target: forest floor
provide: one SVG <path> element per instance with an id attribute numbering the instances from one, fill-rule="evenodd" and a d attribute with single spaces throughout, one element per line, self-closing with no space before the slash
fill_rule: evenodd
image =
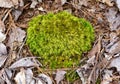
<path id="1" fill-rule="evenodd" d="M 120 84 L 120 0 L 0 0 L 0 69 L 0 84 L 116 84 Z M 77 73 L 78 76 L 76 80 L 75 80 L 71 83 L 65 78 L 65 74 L 67 73 L 67 69 L 62 69 L 56 70 L 53 72 L 50 70 L 43 70 L 40 66 L 42 65 L 41 64 L 37 59 L 30 51 L 28 46 L 25 44 L 26 40 L 26 35 L 27 35 L 26 31 L 28 27 L 28 23 L 31 19 L 31 18 L 40 14 L 46 14 L 50 12 L 56 13 L 65 10 L 69 12 L 77 17 L 84 18 L 91 22 L 94 28 L 95 32 L 95 41 L 91 50 L 86 53 L 83 54 L 80 63 L 82 64 L 78 67 L 80 68 L 75 68 L 73 71 Z M 49 74 L 49 72 L 54 74 Z"/>

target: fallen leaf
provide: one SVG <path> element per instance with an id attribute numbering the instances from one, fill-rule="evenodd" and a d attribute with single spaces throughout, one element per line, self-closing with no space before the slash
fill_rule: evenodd
<path id="1" fill-rule="evenodd" d="M 96 54 L 99 54 L 101 49 L 101 37 L 99 36 L 97 44 L 96 44 L 88 54 L 89 59 L 90 58 L 94 56 L 96 56 Z"/>
<path id="2" fill-rule="evenodd" d="M 120 22 L 119 24 L 120 18 L 120 14 L 117 14 L 116 17 L 113 22 L 111 26 L 110 27 L 111 29 L 116 31 L 119 30 L 120 30 Z"/>
<path id="3" fill-rule="evenodd" d="M 42 80 L 38 80 L 36 84 L 44 84 L 40 81 Z M 48 84 L 48 83 L 47 82 L 47 84 Z"/>
<path id="4" fill-rule="evenodd" d="M 12 70 L 6 68 L 5 71 L 9 79 L 12 79 L 13 74 Z"/>
<path id="5" fill-rule="evenodd" d="M 120 46 L 120 41 L 116 41 L 118 42 L 114 42 L 113 44 L 109 45 L 106 47 L 106 51 L 110 54 L 115 55 L 113 54 L 118 54 L 120 52 L 120 48 L 119 44 Z"/>
<path id="6" fill-rule="evenodd" d="M 0 33 L 0 42 L 4 41 L 6 39 L 6 35 L 1 32 Z"/>
<path id="7" fill-rule="evenodd" d="M 12 84 L 8 77 L 8 76 L 5 71 L 5 69 L 1 69 L 3 70 L 0 70 L 0 79 L 4 80 L 5 82 L 5 84 Z M 0 82 L 1 84 L 1 80 Z"/>
<path id="8" fill-rule="evenodd" d="M 39 74 L 38 77 L 44 81 L 46 82 L 44 83 L 51 84 L 52 84 L 52 81 L 50 77 L 44 74 Z"/>
<path id="9" fill-rule="evenodd" d="M 6 84 L 4 80 L 0 78 L 0 83 L 2 84 Z"/>
<path id="10" fill-rule="evenodd" d="M 30 6 L 30 8 L 35 8 L 35 6 L 39 3 L 37 2 L 42 2 L 42 0 L 31 0 L 32 2 Z"/>
<path id="11" fill-rule="evenodd" d="M 109 11 L 105 13 L 107 18 L 109 22 L 113 22 L 116 17 L 117 12 L 116 9 L 116 8 L 111 8 L 108 10 Z"/>
<path id="12" fill-rule="evenodd" d="M 14 20 L 17 21 L 19 17 L 22 13 L 22 10 L 21 10 L 16 9 L 12 11 L 12 15 L 14 16 Z"/>
<path id="13" fill-rule="evenodd" d="M 110 0 L 99 0 L 100 2 L 105 3 L 109 6 L 113 6 L 115 4 Z"/>
<path id="14" fill-rule="evenodd" d="M 0 56 L 0 67 L 2 67 L 6 60 L 8 56 Z"/>
<path id="15" fill-rule="evenodd" d="M 119 12 L 120 10 L 120 0 L 115 0 L 116 3 L 118 8 L 119 8 Z"/>
<path id="16" fill-rule="evenodd" d="M 56 83 L 59 84 L 61 80 L 62 81 L 64 79 L 66 72 L 67 71 L 62 71 L 58 70 L 55 77 Z"/>
<path id="17" fill-rule="evenodd" d="M 38 2 L 42 2 L 42 0 L 38 0 Z"/>
<path id="18" fill-rule="evenodd" d="M 112 71 L 108 70 L 104 70 L 105 75 L 104 73 L 103 78 L 103 79 L 101 83 L 102 84 L 110 84 L 111 80 L 112 81 L 111 77 L 112 75 Z"/>
<path id="19" fill-rule="evenodd" d="M 65 10 L 65 11 L 70 12 L 68 13 L 72 14 L 72 9 L 70 8 Z"/>
<path id="20" fill-rule="evenodd" d="M 117 71 L 120 72 L 120 57 L 116 57 L 118 58 L 113 58 L 110 64 L 109 63 L 109 67 L 116 67 Z"/>
<path id="21" fill-rule="evenodd" d="M 4 32 L 5 31 L 5 27 L 4 22 L 0 20 L 0 32 Z"/>
<path id="22" fill-rule="evenodd" d="M 34 82 L 36 81 L 35 80 L 34 79 L 28 84 L 38 84 Z"/>
<path id="23" fill-rule="evenodd" d="M 11 0 L 0 0 L 0 7 L 9 8 L 14 7 L 14 6 Z"/>
<path id="24" fill-rule="evenodd" d="M 35 8 L 35 7 L 38 3 L 38 1 L 36 0 L 31 0 L 32 2 L 30 6 L 30 8 Z"/>
<path id="25" fill-rule="evenodd" d="M 115 32 L 111 32 L 110 35 L 110 42 L 112 42 L 116 40 L 117 38 L 118 40 L 117 33 Z"/>
<path id="26" fill-rule="evenodd" d="M 25 71 L 22 67 L 19 73 L 18 72 L 14 79 L 16 83 L 17 84 L 26 84 L 26 82 Z"/>
<path id="27" fill-rule="evenodd" d="M 31 84 L 31 82 L 33 79 L 33 73 L 31 69 L 29 67 L 26 71 L 25 69 L 26 82 L 26 84 Z"/>
<path id="28" fill-rule="evenodd" d="M 40 63 L 39 64 L 37 60 L 35 60 L 35 58 L 30 58 L 31 57 L 23 58 L 15 62 L 15 63 L 12 64 L 12 65 L 9 67 L 9 69 L 19 68 L 19 67 L 38 67 L 42 65 Z M 34 59 L 34 60 L 33 60 Z M 35 62 L 36 61 L 36 62 Z"/>
<path id="29" fill-rule="evenodd" d="M 79 9 L 83 6 L 87 6 L 88 5 L 88 1 L 90 0 L 73 0 L 73 2 L 72 2 L 74 7 L 78 9 Z"/>
<path id="30" fill-rule="evenodd" d="M 76 71 L 78 74 L 82 82 L 82 84 L 87 84 L 87 75 L 85 78 L 85 72 L 84 74 L 85 71 L 82 67 L 81 69 L 77 69 Z"/>
<path id="31" fill-rule="evenodd" d="M 43 7 L 39 7 L 38 10 L 43 11 L 47 11 L 43 9 Z"/>
<path id="32" fill-rule="evenodd" d="M 18 46 L 21 46 L 22 43 L 24 38 L 25 38 L 26 34 L 26 32 L 20 28 L 19 27 L 17 28 L 12 28 L 12 30 L 9 35 L 10 35 L 10 36 L 8 40 L 7 46 L 8 46 L 12 49 L 13 48 L 13 44 L 16 43 L 17 43 Z"/>
<path id="33" fill-rule="evenodd" d="M 67 1 L 68 0 L 61 0 L 61 4 L 64 5 Z"/>
<path id="34" fill-rule="evenodd" d="M 7 50 L 5 45 L 2 43 L 0 43 L 0 56 L 5 55 L 7 54 Z"/>
<path id="35" fill-rule="evenodd" d="M 114 8 L 110 8 L 108 12 L 105 13 L 107 20 L 108 20 L 111 31 L 116 30 L 114 31 L 120 30 L 120 26 L 118 25 L 120 25 L 119 20 L 120 22 L 120 14 L 118 12 L 117 14 L 117 9 L 113 7 Z"/>
<path id="36" fill-rule="evenodd" d="M 19 5 L 20 7 L 24 6 L 24 1 L 23 0 L 19 0 Z"/>
<path id="37" fill-rule="evenodd" d="M 95 61 L 95 55 L 93 56 L 87 60 L 87 63 L 90 64 L 94 65 Z"/>
<path id="38" fill-rule="evenodd" d="M 0 7 L 9 8 L 11 8 L 15 6 L 15 7 L 18 6 L 16 7 L 20 6 L 23 6 L 24 4 L 23 0 L 0 0 Z"/>
<path id="39" fill-rule="evenodd" d="M 19 0 L 12 0 L 12 3 L 16 6 L 19 4 Z"/>

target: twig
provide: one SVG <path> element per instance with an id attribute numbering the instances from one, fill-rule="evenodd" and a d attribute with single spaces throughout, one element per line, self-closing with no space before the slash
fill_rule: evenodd
<path id="1" fill-rule="evenodd" d="M 9 14 L 12 10 L 13 9 L 10 9 L 5 11 L 6 14 L 4 16 L 2 20 L 4 22 L 8 16 Z M 8 13 L 6 13 L 6 12 L 7 12 Z"/>
<path id="2" fill-rule="evenodd" d="M 94 72 L 95 72 L 96 68 L 96 66 L 97 64 L 96 63 L 92 70 L 88 78 L 87 84 L 92 84 L 90 82 L 92 81 L 90 80 L 94 78 L 92 77 Z"/>
<path id="3" fill-rule="evenodd" d="M 15 29 L 16 27 L 16 26 L 12 18 L 12 15 L 10 13 L 10 11 L 8 14 L 10 19 L 10 23 L 8 28 L 6 32 L 6 36 L 11 28 L 12 25 Z"/>
<path id="4" fill-rule="evenodd" d="M 22 49 L 25 43 L 27 38 L 25 36 L 25 39 L 20 47 L 19 51 L 18 52 L 17 56 L 19 56 Z"/>

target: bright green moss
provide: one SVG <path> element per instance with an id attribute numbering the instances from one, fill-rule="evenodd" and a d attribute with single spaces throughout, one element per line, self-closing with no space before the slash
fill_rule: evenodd
<path id="1" fill-rule="evenodd" d="M 33 54 L 41 57 L 42 59 L 40 60 L 46 68 L 53 68 L 51 69 L 59 68 L 72 67 L 77 65 L 78 64 L 82 53 L 87 51 L 90 50 L 91 46 L 91 44 L 94 40 L 94 30 L 90 23 L 84 19 L 76 17 L 64 11 L 56 14 L 51 13 L 44 15 L 38 15 L 38 16 L 33 18 L 29 23 L 29 27 L 27 31 L 27 43 L 30 49 Z"/>

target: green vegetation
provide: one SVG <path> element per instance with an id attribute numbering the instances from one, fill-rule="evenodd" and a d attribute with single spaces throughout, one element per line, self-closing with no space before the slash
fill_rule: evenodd
<path id="1" fill-rule="evenodd" d="M 30 49 L 33 54 L 41 57 L 40 61 L 45 67 L 46 68 L 56 69 L 59 68 L 65 68 L 77 66 L 80 60 L 81 55 L 82 53 L 87 51 L 90 50 L 92 45 L 91 44 L 94 40 L 94 30 L 90 23 L 84 19 L 83 18 L 79 18 L 72 15 L 67 12 L 63 11 L 64 12 L 56 13 L 58 14 L 49 13 L 45 15 L 39 15 L 33 18 L 29 23 L 29 27 L 27 31 L 27 43 Z"/>
<path id="2" fill-rule="evenodd" d="M 75 81 L 75 80 L 80 79 L 76 71 L 74 70 L 71 70 L 67 71 L 67 72 L 65 76 L 65 77 L 67 80 L 68 81 L 72 83 Z"/>

